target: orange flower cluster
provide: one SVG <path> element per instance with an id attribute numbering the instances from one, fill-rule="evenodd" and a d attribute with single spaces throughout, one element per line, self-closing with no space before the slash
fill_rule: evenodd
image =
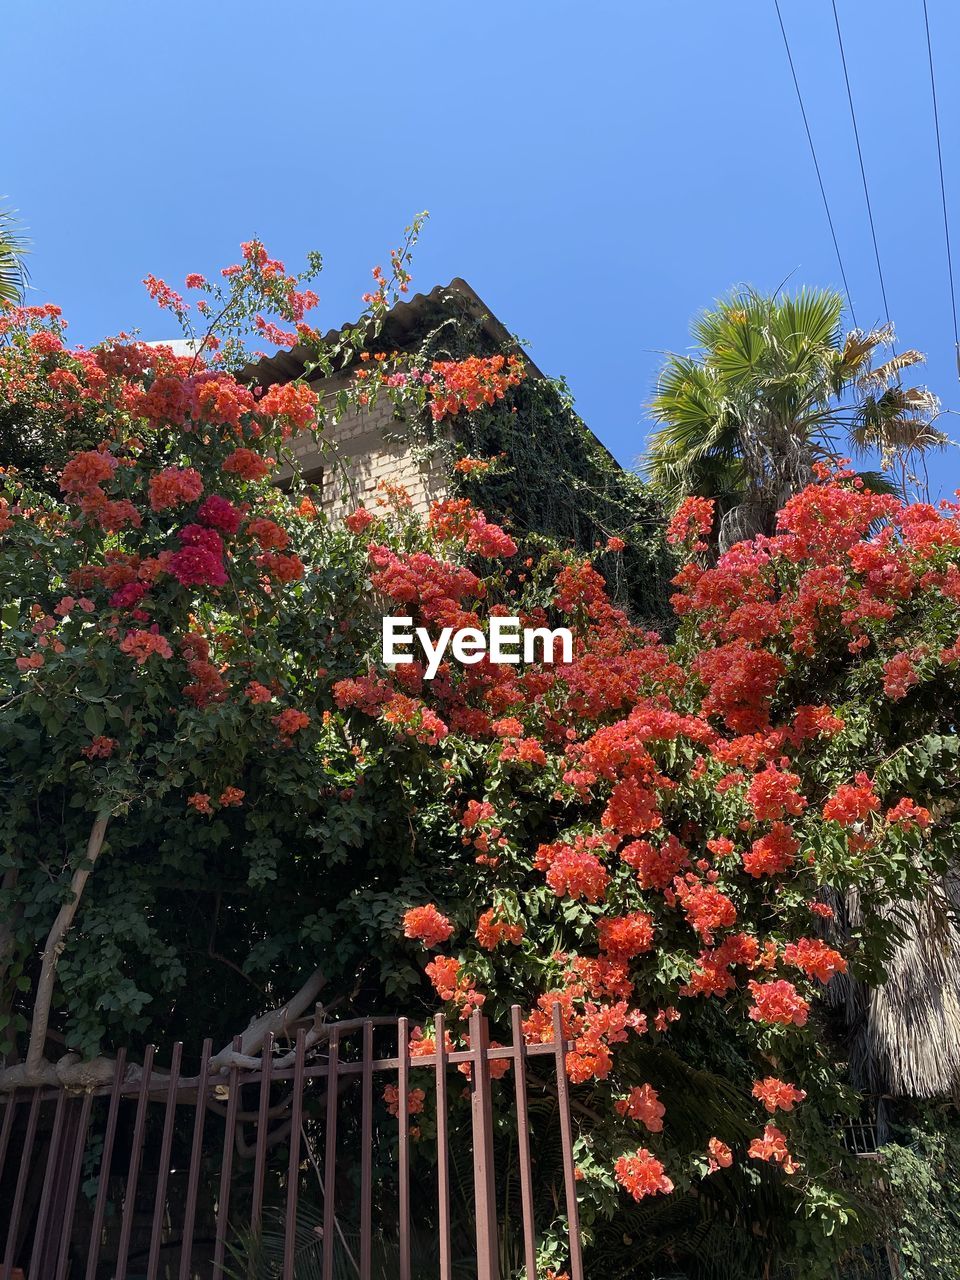
<path id="1" fill-rule="evenodd" d="M 523 926 L 518 923 L 512 923 L 496 918 L 496 908 L 491 908 L 480 914 L 475 935 L 480 946 L 491 951 L 505 941 L 517 945 L 522 941 L 524 934 Z"/>
<path id="2" fill-rule="evenodd" d="M 432 948 L 448 940 L 453 932 L 453 926 L 449 919 L 441 913 L 435 905 L 430 904 L 410 909 L 403 916 L 404 937 L 420 940 L 426 948 Z"/>
<path id="3" fill-rule="evenodd" d="M 508 389 L 519 384 L 527 374 L 522 357 L 496 355 L 491 357 L 471 357 L 462 361 L 434 361 L 431 366 L 431 381 L 429 385 L 429 409 L 434 422 L 457 414 L 463 410 L 472 411 L 503 399 Z"/>
<path id="4" fill-rule="evenodd" d="M 806 1096 L 805 1091 L 782 1081 L 775 1077 L 766 1077 L 755 1082 L 752 1089 L 752 1095 L 762 1102 L 767 1111 L 772 1114 L 778 1109 L 789 1111 L 793 1109 L 794 1104 L 803 1101 Z"/>
<path id="5" fill-rule="evenodd" d="M 627 1096 L 616 1101 L 614 1107 L 619 1115 L 641 1121 L 650 1132 L 661 1132 L 663 1128 L 663 1117 L 666 1109 L 659 1101 L 657 1091 L 649 1084 L 632 1087 Z"/>
<path id="6" fill-rule="evenodd" d="M 764 1160 L 779 1164 L 787 1175 L 797 1172 L 800 1166 L 793 1159 L 787 1147 L 785 1135 L 774 1124 L 766 1124 L 762 1137 L 752 1140 L 748 1148 L 748 1156 L 753 1159 Z"/>
<path id="7" fill-rule="evenodd" d="M 649 1195 L 672 1193 L 674 1183 L 666 1175 L 663 1164 L 644 1147 L 632 1154 L 622 1156 L 615 1162 L 614 1175 L 618 1182 L 637 1202 Z"/>
<path id="8" fill-rule="evenodd" d="M 423 1113 L 426 1095 L 424 1089 L 416 1088 L 407 1092 L 407 1103 L 406 1107 L 408 1115 L 415 1115 Z M 384 1087 L 383 1097 L 390 1115 L 399 1118 L 400 1110 L 400 1096 L 398 1086 L 391 1084 Z"/>

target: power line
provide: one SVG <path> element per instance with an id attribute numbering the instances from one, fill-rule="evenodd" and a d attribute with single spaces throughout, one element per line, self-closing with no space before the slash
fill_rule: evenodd
<path id="1" fill-rule="evenodd" d="M 775 7 L 807 137 L 819 185 L 825 211 L 854 327 L 858 327 L 851 294 L 847 280 L 837 236 L 807 115 L 780 7 L 779 0 L 774 0 Z"/>
<path id="2" fill-rule="evenodd" d="M 930 80 L 938 157 L 940 187 L 952 312 L 958 375 L 960 378 L 960 333 L 958 333 L 958 319 L 951 244 L 946 196 L 939 117 L 927 0 L 923 0 L 923 10 L 927 45 Z"/>
<path id="3" fill-rule="evenodd" d="M 864 193 L 879 279 L 887 326 L 891 326 L 891 321 L 872 210 L 859 134 L 838 14 L 836 0 L 831 0 L 851 117 L 858 155 Z"/>

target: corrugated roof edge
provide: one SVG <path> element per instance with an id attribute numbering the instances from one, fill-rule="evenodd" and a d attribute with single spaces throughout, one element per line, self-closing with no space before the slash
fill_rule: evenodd
<path id="1" fill-rule="evenodd" d="M 417 322 L 428 305 L 442 303 L 446 296 L 453 295 L 462 300 L 490 337 L 498 344 L 516 343 L 514 337 L 464 279 L 456 277 L 446 285 L 437 285 L 428 293 L 418 293 L 408 300 L 397 303 L 385 316 L 382 338 L 386 347 L 403 349 L 404 339 L 416 330 Z M 307 348 L 298 345 L 289 350 L 281 350 L 246 366 L 239 372 L 241 380 L 264 388 L 302 376 L 309 353 Z M 332 345 L 349 326 L 349 322 L 325 333 L 323 341 Z M 540 378 L 544 376 L 526 352 L 524 357 L 532 373 Z"/>
<path id="2" fill-rule="evenodd" d="M 437 285 L 427 293 L 418 293 L 408 300 L 397 303 L 387 314 L 384 324 L 385 345 L 403 350 L 403 336 L 415 331 L 418 319 L 429 304 L 442 303 L 446 296 L 453 295 L 462 300 L 487 334 L 499 345 L 515 345 L 523 354 L 529 370 L 535 377 L 546 378 L 528 353 L 517 344 L 515 338 L 464 279 L 455 276 L 447 285 Z M 301 345 L 288 350 L 283 350 L 244 367 L 239 376 L 242 381 L 265 388 L 275 384 L 292 380 L 303 375 L 309 351 Z M 619 461 L 584 422 L 585 429 L 613 463 L 622 470 Z M 339 328 L 329 330 L 322 340 L 331 344 L 350 326 L 348 322 Z"/>

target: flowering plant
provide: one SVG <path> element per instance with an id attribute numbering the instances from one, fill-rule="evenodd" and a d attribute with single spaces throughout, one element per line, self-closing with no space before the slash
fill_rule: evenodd
<path id="1" fill-rule="evenodd" d="M 204 991 L 218 972 L 217 1016 L 235 1028 L 273 991 L 294 987 L 301 955 L 316 968 L 287 1008 L 302 1011 L 324 983 L 355 1008 L 390 999 L 447 1005 L 455 1029 L 478 1007 L 500 1023 L 519 1001 L 529 1041 L 551 1041 L 555 1006 L 571 1041 L 570 1082 L 591 1094 L 577 1153 L 586 1225 L 624 1202 L 678 1194 L 700 1180 L 779 1178 L 829 1233 L 848 1213 L 819 1114 L 839 1106 L 841 1072 L 823 1051 L 818 996 L 842 974 L 877 979 L 892 947 L 890 904 L 932 892 L 955 852 L 950 799 L 959 778 L 954 734 L 960 664 L 960 506 L 908 504 L 867 492 L 846 472 L 825 470 L 780 513 L 777 535 L 738 545 L 710 567 L 700 560 L 711 511 L 700 499 L 681 509 L 667 536 L 687 554 L 676 580 L 676 641 L 642 630 L 614 605 L 592 560 L 555 548 L 531 557 L 465 498 L 443 500 L 420 522 L 397 491 L 330 528 L 307 494 L 270 483 L 298 431 L 322 432 L 323 406 L 305 380 L 261 390 L 228 373 L 221 360 L 119 339 L 86 352 L 66 349 L 60 313 L 45 307 L 4 313 L 0 395 L 83 429 L 44 494 L 8 473 L 0 500 L 0 741 L 3 785 L 0 956 L 4 1023 L 24 1047 L 23 1061 L 0 1072 L 0 1084 L 95 1081 L 96 1048 L 164 1025 L 207 1034 L 214 1013 Z M 401 610 L 433 634 L 510 614 L 532 627 L 562 623 L 575 637 L 570 665 L 443 664 L 431 682 L 418 662 L 387 668 L 379 659 L 380 617 Z M 299 325 L 313 298 L 254 242 L 227 280 L 240 282 L 234 317 L 273 339 L 262 298 Z M 512 392 L 522 366 L 465 362 L 412 391 L 414 406 L 459 415 Z M 393 373 L 352 380 L 350 397 L 410 391 Z M 723 1104 L 690 1113 L 683 1096 L 711 1079 Z M 368 302 L 372 325 L 388 299 L 383 275 Z M 50 1061 L 51 1031 L 82 1056 Z M 179 313 L 183 301 L 151 279 L 157 299 Z M 843 917 L 852 893 L 860 912 L 854 930 Z M 350 360 L 362 374 L 361 345 L 350 340 Z M 402 251 L 391 278 L 407 284 Z"/>

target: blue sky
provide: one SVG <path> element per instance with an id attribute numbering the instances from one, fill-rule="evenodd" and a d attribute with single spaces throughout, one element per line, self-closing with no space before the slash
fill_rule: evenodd
<path id="1" fill-rule="evenodd" d="M 415 211 L 432 213 L 414 267 L 416 289 L 464 276 L 549 373 L 567 376 L 585 420 L 624 463 L 633 462 L 650 427 L 646 409 L 664 350 L 684 350 L 691 316 L 733 285 L 839 284 L 840 277 L 771 0 L 550 0 L 327 3 L 132 4 L 127 0 L 90 0 L 84 4 L 7 0 L 4 16 L 6 99 L 21 108 L 3 145 L 0 188 L 30 227 L 35 294 L 62 304 L 77 342 L 138 325 L 148 337 L 173 337 L 138 283 L 149 270 L 176 285 L 190 269 L 209 272 L 235 259 L 238 242 L 256 234 L 292 268 L 312 246 L 324 253 L 320 322 L 332 326 L 355 316 L 373 264 L 383 261 Z M 921 0 L 859 0 L 838 0 L 889 302 L 901 342 L 928 352 L 927 382 L 950 410 L 960 409 Z M 883 310 L 829 0 L 781 0 L 860 325 L 882 321 Z M 949 210 L 960 260 L 960 7 L 951 0 L 928 0 L 938 76 Z M 935 494 L 960 486 L 960 452 L 955 447 L 932 466 Z M 946 429 L 960 439 L 960 418 L 946 417 Z"/>

